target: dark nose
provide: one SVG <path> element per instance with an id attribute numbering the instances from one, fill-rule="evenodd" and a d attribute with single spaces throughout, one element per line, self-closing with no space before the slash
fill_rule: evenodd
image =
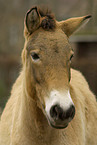
<path id="1" fill-rule="evenodd" d="M 65 119 L 69 119 L 70 117 L 72 120 L 75 114 L 75 109 L 74 105 L 71 105 L 69 109 L 65 111 L 58 105 L 55 105 L 51 107 L 50 112 L 51 117 L 55 120 L 59 120 L 64 121 Z"/>

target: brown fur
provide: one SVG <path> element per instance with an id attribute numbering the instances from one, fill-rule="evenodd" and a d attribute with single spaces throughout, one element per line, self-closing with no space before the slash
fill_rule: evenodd
<path id="1" fill-rule="evenodd" d="M 59 22 L 56 21 L 56 26 L 54 31 L 46 31 L 43 27 L 39 27 L 43 19 L 42 17 L 46 14 L 39 14 L 38 8 L 33 8 L 26 16 L 24 31 L 25 37 L 25 43 L 24 48 L 22 52 L 22 59 L 23 65 L 22 70 L 20 74 L 12 88 L 11 95 L 2 114 L 0 122 L 0 145 L 97 145 L 97 105 L 96 98 L 90 90 L 88 84 L 82 74 L 76 70 L 70 69 L 70 59 L 74 52 L 73 51 L 68 41 L 68 37 L 77 29 L 87 16 L 75 18 L 70 19 L 65 21 Z M 76 112 L 74 119 L 70 122 L 67 128 L 63 129 L 56 129 L 50 126 L 46 111 L 46 100 L 50 98 L 50 92 L 55 89 L 59 91 L 59 92 L 63 92 L 65 88 L 65 90 L 69 90 L 70 94 L 75 106 Z M 63 94 L 63 97 L 67 97 L 67 96 Z M 66 104 L 66 101 L 61 103 Z"/>
<path id="2" fill-rule="evenodd" d="M 54 14 L 52 13 L 50 9 L 44 7 L 40 8 L 42 7 L 37 8 L 39 9 L 39 14 L 40 12 L 41 17 L 45 17 L 45 19 L 43 19 L 40 26 L 44 29 L 47 30 L 51 30 L 55 29 L 56 26 Z"/>

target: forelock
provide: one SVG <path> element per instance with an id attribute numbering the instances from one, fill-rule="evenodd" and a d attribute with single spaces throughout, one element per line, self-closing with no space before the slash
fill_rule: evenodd
<path id="1" fill-rule="evenodd" d="M 44 18 L 41 23 L 41 27 L 46 30 L 50 30 L 53 29 L 51 30 L 55 29 L 56 25 L 55 21 L 55 17 L 51 10 L 49 8 L 45 7 L 38 7 L 38 10 L 41 17 L 45 17 Z"/>

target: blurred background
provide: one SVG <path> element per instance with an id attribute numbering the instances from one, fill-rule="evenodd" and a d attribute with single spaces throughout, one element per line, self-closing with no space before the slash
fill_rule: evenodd
<path id="1" fill-rule="evenodd" d="M 91 14 L 92 18 L 87 25 L 86 25 L 77 32 L 72 36 L 70 38 L 70 42 L 75 52 L 75 56 L 72 60 L 72 67 L 75 68 L 83 73 L 87 80 L 90 86 L 90 88 L 97 96 L 97 0 L 10 0 L 4 1 L 6 0 L 0 0 L 0 113 L 1 113 L 10 95 L 10 91 L 12 87 L 12 85 L 15 81 L 18 75 L 21 68 L 21 52 L 23 48 L 24 42 L 23 32 L 24 20 L 25 14 L 29 8 L 30 8 L 34 5 L 40 5 L 44 4 L 50 7 L 55 14 L 56 19 L 59 20 L 64 20 L 71 17 L 87 15 L 87 14 Z"/>

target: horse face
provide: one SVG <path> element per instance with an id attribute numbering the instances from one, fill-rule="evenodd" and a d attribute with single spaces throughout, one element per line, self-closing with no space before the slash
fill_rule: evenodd
<path id="1" fill-rule="evenodd" d="M 75 108 L 69 91 L 70 73 L 70 62 L 73 55 L 73 50 L 72 50 L 68 41 L 68 36 L 70 36 L 86 18 L 89 18 L 89 16 L 70 19 L 65 21 L 59 22 L 55 21 L 53 17 L 47 14 L 47 15 L 41 17 L 41 15 L 36 7 L 34 8 L 33 8 L 27 13 L 25 23 L 25 39 L 26 37 L 25 47 L 23 51 L 23 56 L 22 54 L 24 69 L 25 69 L 26 87 L 28 95 L 34 99 L 37 103 L 40 108 L 42 109 L 48 120 L 51 125 L 52 126 L 56 128 L 65 128 L 68 124 L 73 118 L 75 114 Z"/>
<path id="2" fill-rule="evenodd" d="M 30 84 L 26 86 L 29 86 L 28 91 L 31 97 L 32 90 L 33 87 L 30 86 L 34 86 L 37 95 L 38 103 L 44 111 L 51 125 L 60 128 L 66 127 L 68 123 L 74 116 L 75 111 L 73 102 L 71 98 L 69 90 L 70 72 L 70 66 L 71 58 L 73 55 L 73 51 L 70 46 L 68 42 L 67 36 L 61 31 L 63 30 L 57 30 L 53 32 L 48 32 L 42 31 L 38 31 L 31 37 L 30 38 L 26 45 L 26 72 L 27 82 L 25 83 Z"/>

